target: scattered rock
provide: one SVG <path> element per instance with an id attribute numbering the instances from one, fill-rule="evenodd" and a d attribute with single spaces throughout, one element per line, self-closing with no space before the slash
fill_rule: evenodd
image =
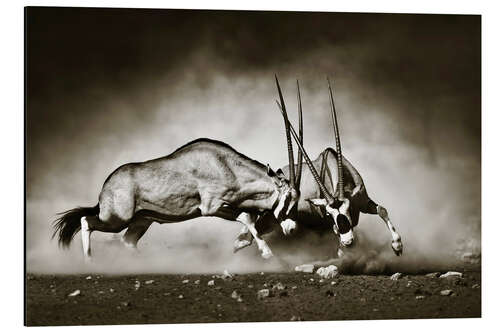
<path id="1" fill-rule="evenodd" d="M 87 280 L 91 280 L 92 279 L 92 275 L 91 277 L 90 275 L 86 277 Z"/>
<path id="2" fill-rule="evenodd" d="M 449 296 L 453 294 L 453 291 L 448 289 L 446 290 L 444 290 L 440 291 L 440 294 L 444 296 Z"/>
<path id="3" fill-rule="evenodd" d="M 476 289 L 480 288 L 480 285 L 478 284 L 474 284 L 474 286 L 473 284 L 471 288 Z"/>
<path id="4" fill-rule="evenodd" d="M 314 269 L 314 265 L 308 264 L 304 264 L 295 267 L 295 271 L 307 273 L 313 273 Z"/>
<path id="5" fill-rule="evenodd" d="M 338 272 L 338 268 L 334 265 L 330 265 L 326 267 L 321 267 L 316 271 L 316 275 L 317 274 L 323 278 L 328 279 L 334 278 L 335 277 L 339 274 Z"/>
<path id="6" fill-rule="evenodd" d="M 124 307 L 129 307 L 131 306 L 131 302 L 127 301 L 119 303 Z"/>
<path id="7" fill-rule="evenodd" d="M 335 281 L 333 281 L 332 280 L 331 285 L 335 285 L 338 283 Z"/>
<path id="8" fill-rule="evenodd" d="M 253 288 L 253 286 L 254 285 L 250 284 L 249 283 L 248 288 Z"/>
<path id="9" fill-rule="evenodd" d="M 104 294 L 104 291 L 99 291 L 98 294 Z"/>
<path id="10" fill-rule="evenodd" d="M 231 295 L 231 296 L 233 299 L 237 299 L 241 296 L 240 295 L 236 290 L 234 290 Z"/>
<path id="11" fill-rule="evenodd" d="M 184 297 L 181 293 L 178 297 L 179 299 L 183 299 Z"/>
<path id="12" fill-rule="evenodd" d="M 139 289 L 141 285 L 140 281 L 136 280 L 135 283 L 134 288 L 135 286 L 135 290 L 138 290 Z"/>
<path id="13" fill-rule="evenodd" d="M 169 292 L 167 292 L 162 295 L 167 296 L 171 295 L 171 293 Z"/>
<path id="14" fill-rule="evenodd" d="M 294 290 L 297 289 L 297 286 L 292 286 L 293 291 Z"/>
<path id="15" fill-rule="evenodd" d="M 280 291 L 285 289 L 286 287 L 280 282 L 278 282 L 278 283 L 272 286 L 273 291 L 274 290 L 276 290 Z"/>
<path id="16" fill-rule="evenodd" d="M 80 290 L 76 289 L 78 290 L 73 291 L 72 293 L 68 294 L 68 297 L 73 297 L 81 294 Z"/>
<path id="17" fill-rule="evenodd" d="M 194 284 L 199 285 L 200 284 L 200 280 L 196 280 L 195 282 L 194 280 Z"/>
<path id="18" fill-rule="evenodd" d="M 380 310 L 377 308 L 373 308 L 372 312 L 373 310 L 373 312 L 377 312 Z"/>
<path id="19" fill-rule="evenodd" d="M 266 298 L 270 296 L 270 292 L 269 289 L 262 289 L 257 292 L 257 299 L 262 299 Z"/>
<path id="20" fill-rule="evenodd" d="M 149 280 L 145 281 L 145 284 L 148 285 L 154 283 L 154 280 Z"/>
<path id="21" fill-rule="evenodd" d="M 300 316 L 295 316 L 295 315 L 291 317 L 290 320 L 291 321 L 300 321 L 302 320 Z"/>
<path id="22" fill-rule="evenodd" d="M 325 281 L 322 279 L 321 279 L 317 282 L 322 283 Z"/>
<path id="23" fill-rule="evenodd" d="M 439 272 L 432 272 L 434 273 L 429 273 L 424 276 L 428 277 L 433 278 L 438 278 L 440 274 Z"/>
<path id="24" fill-rule="evenodd" d="M 190 282 L 188 281 L 190 280 L 186 279 L 181 282 L 184 284 L 186 284 Z"/>
<path id="25" fill-rule="evenodd" d="M 109 290 L 112 294 L 115 290 L 113 288 L 110 288 Z"/>
<path id="26" fill-rule="evenodd" d="M 335 293 L 333 291 L 329 290 L 328 290 L 325 292 L 326 296 L 330 297 L 335 296 Z"/>
<path id="27" fill-rule="evenodd" d="M 463 274 L 459 272 L 451 271 L 448 272 L 439 276 L 439 278 L 458 277 L 461 278 Z"/>
<path id="28" fill-rule="evenodd" d="M 391 275 L 390 279 L 394 281 L 399 280 L 402 276 L 403 274 L 399 272 L 396 273 L 392 274 L 394 275 Z"/>
<path id="29" fill-rule="evenodd" d="M 426 297 L 422 295 L 417 295 L 415 298 L 418 300 L 423 299 Z"/>
<path id="30" fill-rule="evenodd" d="M 260 275 L 264 275 L 264 272 L 260 272 Z"/>
<path id="31" fill-rule="evenodd" d="M 227 269 L 225 269 L 222 276 L 220 277 L 225 280 L 226 279 L 232 279 L 234 276 L 233 275 L 229 273 Z"/>
<path id="32" fill-rule="evenodd" d="M 207 285 L 210 286 L 214 286 L 215 285 L 215 281 L 213 280 L 209 280 L 211 281 L 208 281 Z"/>

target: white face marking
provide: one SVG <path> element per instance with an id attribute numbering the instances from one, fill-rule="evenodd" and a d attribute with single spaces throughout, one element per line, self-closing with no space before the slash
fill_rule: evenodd
<path id="1" fill-rule="evenodd" d="M 287 200 L 287 196 L 288 192 L 286 192 L 282 194 L 279 200 L 279 202 L 277 206 L 274 211 L 274 216 L 275 214 L 276 219 L 278 219 L 285 208 L 285 205 Z"/>
<path id="2" fill-rule="evenodd" d="M 338 210 L 333 208 L 329 205 L 326 205 L 325 208 L 329 215 L 331 215 L 335 220 L 338 215 L 339 215 L 339 211 Z"/>
<path id="3" fill-rule="evenodd" d="M 280 224 L 282 228 L 283 233 L 286 235 L 290 235 L 296 228 L 296 222 L 288 218 L 281 222 Z"/>
<path id="4" fill-rule="evenodd" d="M 354 238 L 354 234 L 353 234 L 352 230 L 348 230 L 350 231 L 344 234 L 340 234 L 340 240 L 343 245 L 347 246 L 352 244 Z"/>

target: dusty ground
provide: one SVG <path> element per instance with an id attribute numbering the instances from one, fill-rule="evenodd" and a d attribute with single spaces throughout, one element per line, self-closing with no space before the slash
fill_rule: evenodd
<path id="1" fill-rule="evenodd" d="M 319 275 L 304 273 L 275 273 L 236 275 L 231 280 L 207 275 L 138 275 L 118 276 L 88 275 L 28 275 L 26 282 L 27 326 L 50 325 L 142 324 L 151 323 L 230 322 L 309 320 L 334 320 L 477 317 L 481 317 L 481 278 L 480 267 L 464 272 L 463 278 L 439 278 L 422 275 L 407 275 L 394 282 L 389 276 L 343 275 L 333 279 L 321 281 Z M 257 299 L 257 291 L 266 288 L 271 290 L 271 296 L 263 299 Z M 439 293 L 447 289 L 454 291 L 450 296 L 444 296 Z M 236 290 L 241 297 L 240 301 L 230 296 Z M 285 286 L 284 290 L 273 289 L 279 282 Z M 71 297 L 67 295 L 78 289 L 81 294 Z M 214 280 L 216 285 L 208 286 L 209 280 Z"/>

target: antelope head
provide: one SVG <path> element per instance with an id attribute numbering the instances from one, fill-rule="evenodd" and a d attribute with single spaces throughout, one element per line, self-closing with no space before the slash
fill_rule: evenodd
<path id="1" fill-rule="evenodd" d="M 279 203 L 277 209 L 281 206 L 286 207 L 286 209 L 282 209 L 282 215 L 278 216 L 275 214 L 282 228 L 283 233 L 286 235 L 293 233 L 296 229 L 296 221 L 298 213 L 298 203 L 300 196 L 300 185 L 302 169 L 302 153 L 299 149 L 298 158 L 297 174 L 295 168 L 294 155 L 290 131 L 290 126 L 282 93 L 277 77 L 275 76 L 276 83 L 282 107 L 286 111 L 282 112 L 285 128 L 287 143 L 289 163 L 289 172 L 288 187 L 282 195 L 282 199 Z M 299 92 L 298 96 L 299 106 L 298 110 L 299 116 L 299 141 L 302 142 L 303 137 L 302 111 Z"/>
<path id="2" fill-rule="evenodd" d="M 349 211 L 350 201 L 344 195 L 344 185 L 342 167 L 342 158 L 341 147 L 336 114 L 330 82 L 328 81 L 330 100 L 331 112 L 337 151 L 338 155 L 337 163 L 338 173 L 338 196 L 336 199 L 321 181 L 318 173 L 303 146 L 302 137 L 299 137 L 293 127 L 288 121 L 287 113 L 280 90 L 280 102 L 277 102 L 279 109 L 288 125 L 290 132 L 293 136 L 302 155 L 315 180 L 318 185 L 323 198 L 308 199 L 313 205 L 324 207 L 328 217 L 332 219 L 334 232 L 339 236 L 341 245 L 346 246 L 351 246 L 354 241 L 354 236 L 352 222 Z M 300 114 L 301 113 L 300 90 L 298 84 L 297 85 Z"/>

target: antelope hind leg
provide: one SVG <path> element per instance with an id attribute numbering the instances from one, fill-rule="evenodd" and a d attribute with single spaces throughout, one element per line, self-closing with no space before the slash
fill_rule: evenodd
<path id="1" fill-rule="evenodd" d="M 92 231 L 91 230 L 89 225 L 89 221 L 94 220 L 92 219 L 98 220 L 97 217 L 93 216 L 85 216 L 80 219 L 81 225 L 81 235 L 83 251 L 85 262 L 90 262 L 91 260 L 91 251 L 90 236 Z"/>
<path id="2" fill-rule="evenodd" d="M 124 246 L 129 249 L 137 250 L 137 244 L 140 239 L 145 233 L 151 225 L 153 223 L 150 221 L 142 220 L 140 221 L 132 221 L 128 227 L 126 233 L 122 236 L 121 240 Z"/>

